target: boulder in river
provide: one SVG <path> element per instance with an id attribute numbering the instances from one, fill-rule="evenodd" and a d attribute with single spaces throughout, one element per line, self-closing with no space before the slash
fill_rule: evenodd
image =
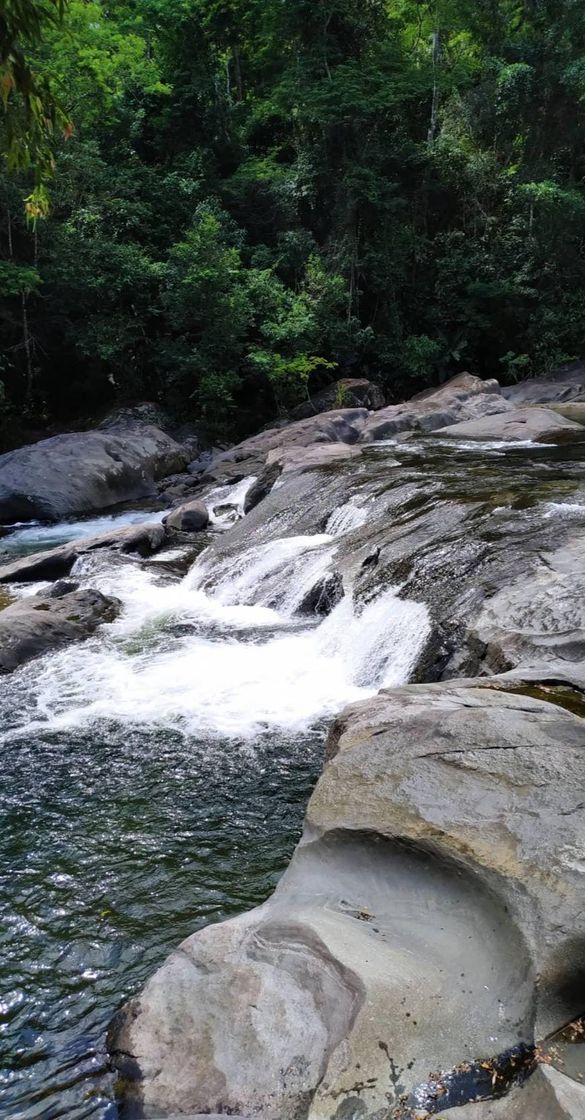
<path id="1" fill-rule="evenodd" d="M 250 913 L 196 933 L 183 942 L 113 1023 L 109 1043 L 132 1116 L 163 1117 L 176 1113 L 235 1114 L 267 1120 L 391 1120 L 413 1120 L 459 1106 L 461 1118 L 540 1116 L 583 1118 L 583 1111 L 562 1111 L 568 1098 L 583 1102 L 583 1089 L 563 1070 L 562 1055 L 553 1079 L 539 1069 L 535 1045 L 584 1013 L 585 875 L 583 859 L 585 758 L 585 702 L 570 684 L 539 695 L 538 682 L 510 676 L 398 688 L 349 707 L 334 724 L 327 748 L 328 762 L 308 807 L 304 835 L 271 900 Z M 510 1113 L 491 1102 L 512 1089 Z M 530 1112 L 535 1101 L 545 1101 L 550 1111 Z"/>
<path id="2" fill-rule="evenodd" d="M 50 549 L 30 554 L 0 566 L 0 583 L 16 583 L 58 579 L 69 574 L 78 557 L 101 549 L 110 549 L 124 553 L 134 553 L 145 558 L 159 550 L 166 538 L 166 530 L 162 524 L 151 523 L 130 526 L 93 536 L 78 539 Z"/>
<path id="3" fill-rule="evenodd" d="M 182 470 L 190 459 L 190 453 L 166 433 L 156 427 L 136 422 L 92 431 L 58 435 L 0 456 L 0 524 L 36 518 L 43 520 L 58 520 L 73 514 L 100 510 L 122 502 L 154 495 L 156 491 L 155 480 Z"/>
<path id="4" fill-rule="evenodd" d="M 40 655 L 91 635 L 100 624 L 113 621 L 117 616 L 121 608 L 119 600 L 93 589 L 70 590 L 70 584 L 47 592 L 22 599 L 5 608 L 0 614 L 0 673 L 6 673 Z"/>
<path id="5" fill-rule="evenodd" d="M 466 440 L 488 441 L 492 440 L 515 441 L 527 441 L 547 443 L 558 443 L 585 439 L 585 433 L 582 425 L 566 418 L 547 408 L 530 407 L 513 409 L 498 415 L 483 416 L 482 418 L 453 424 L 439 429 L 435 434 L 442 437 Z"/>
<path id="6" fill-rule="evenodd" d="M 169 529 L 187 533 L 198 532 L 206 529 L 209 524 L 209 514 L 205 503 L 199 500 L 194 500 L 181 505 L 164 518 L 164 525 Z"/>

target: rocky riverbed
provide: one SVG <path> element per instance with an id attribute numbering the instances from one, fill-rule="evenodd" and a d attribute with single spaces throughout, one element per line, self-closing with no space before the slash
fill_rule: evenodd
<path id="1" fill-rule="evenodd" d="M 65 524 L 47 547 L 44 528 L 22 527 L 5 537 L 0 580 L 14 603 L 2 612 L 6 635 L 14 619 L 51 615 L 72 596 L 101 596 L 112 612 L 93 634 L 65 634 L 48 654 L 27 635 L 30 662 L 3 678 L 8 821 L 6 896 L 9 925 L 0 977 L 7 992 L 5 1023 L 17 1040 L 5 1086 L 13 1116 L 151 1117 L 230 1115 L 252 1120 L 412 1120 L 444 1114 L 464 1120 L 585 1118 L 583 939 L 585 794 L 585 428 L 554 410 L 559 401 L 581 399 L 576 372 L 553 390 L 527 390 L 519 402 L 468 375 L 403 405 L 322 412 L 255 438 L 162 481 L 144 513 L 123 513 L 72 540 Z M 115 1105 L 102 1051 L 104 1024 L 124 993 L 132 995 L 110 1025 L 109 1045 L 119 1080 Z M 307 808 L 302 836 L 281 878 L 325 742 L 325 766 Z M 77 906 L 83 937 L 72 953 L 63 943 Z M 20 827 L 27 804 L 34 804 L 38 836 Z M 73 580 L 77 588 L 51 588 L 55 578 Z M 44 989 L 35 978 L 34 959 L 44 968 Z M 78 1027 L 62 1025 L 66 1006 Z"/>

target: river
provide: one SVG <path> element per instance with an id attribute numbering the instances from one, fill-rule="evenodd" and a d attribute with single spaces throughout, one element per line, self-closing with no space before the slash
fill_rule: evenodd
<path id="1" fill-rule="evenodd" d="M 372 447 L 359 462 L 326 473 L 316 492 L 288 487 L 289 498 L 239 520 L 250 479 L 212 490 L 206 497 L 219 545 L 195 555 L 173 548 L 146 561 L 97 552 L 78 561 L 72 578 L 121 598 L 122 615 L 86 641 L 41 658 L 2 680 L 0 818 L 0 1114 L 14 1120 L 113 1119 L 118 1115 L 105 1054 L 105 1029 L 116 1007 L 137 990 L 185 935 L 263 902 L 282 873 L 299 834 L 306 803 L 320 769 L 323 742 L 330 719 L 349 702 L 407 681 L 430 632 L 428 601 L 434 612 L 471 609 L 481 584 L 484 594 L 517 575 L 529 551 L 538 555 L 585 527 L 582 446 L 564 449 L 461 445 L 445 449 L 432 440 L 422 445 Z M 120 525 L 162 517 L 164 510 L 123 510 L 54 526 L 20 525 L 0 541 L 0 552 L 9 557 Z M 363 588 L 358 607 L 348 593 L 325 618 L 299 613 L 302 602 L 343 554 L 346 567 L 358 555 Z M 374 542 L 387 542 L 385 566 L 367 568 Z M 43 585 L 22 586 L 12 594 L 29 594 Z"/>
<path id="2" fill-rule="evenodd" d="M 350 700 L 368 696 L 382 685 L 405 682 L 429 629 L 425 606 L 403 601 L 389 588 L 356 616 L 347 596 L 325 620 L 297 615 L 302 596 L 329 567 L 338 540 L 363 522 L 363 513 L 348 504 L 332 510 L 322 533 L 273 540 L 213 566 L 204 552 L 183 577 L 174 568 L 181 555 L 168 551 L 149 563 L 100 553 L 77 562 L 74 579 L 118 596 L 124 605 L 119 619 L 85 642 L 37 660 L 2 681 L 2 758 L 0 856 L 1 927 L 0 932 L 0 1113 L 14 1120 L 97 1117 L 112 1120 L 117 1113 L 104 1047 L 105 1028 L 115 1008 L 144 982 L 174 945 L 197 928 L 254 906 L 268 896 L 287 862 L 299 834 L 305 806 L 319 769 L 327 720 Z M 4 555 L 14 556 L 127 523 L 157 519 L 163 511 L 128 511 L 55 526 L 21 525 L 0 542 Z M 225 529 L 240 513 L 248 481 L 215 490 L 207 497 L 216 530 Z M 15 592 L 28 595 L 39 584 Z"/>

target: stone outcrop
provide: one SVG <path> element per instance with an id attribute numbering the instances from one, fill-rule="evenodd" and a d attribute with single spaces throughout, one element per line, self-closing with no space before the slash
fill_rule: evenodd
<path id="1" fill-rule="evenodd" d="M 199 532 L 206 529 L 209 524 L 209 514 L 206 506 L 201 500 L 193 500 L 179 506 L 164 518 L 164 524 L 168 529 L 188 533 Z"/>
<path id="2" fill-rule="evenodd" d="M 101 623 L 114 621 L 122 605 L 118 600 L 93 589 L 76 589 L 75 585 L 56 585 L 51 591 L 28 597 L 10 605 L 0 612 L 0 673 L 6 673 L 49 651 L 58 649 L 74 641 L 89 637 Z"/>
<path id="3" fill-rule="evenodd" d="M 328 762 L 309 805 L 304 835 L 273 897 L 257 910 L 189 937 L 119 1015 L 109 1042 L 134 1116 L 163 1117 L 176 1113 L 235 1114 L 269 1120 L 415 1119 L 458 1103 L 462 1118 L 512 1118 L 536 1101 L 543 1117 L 583 1117 L 564 1101 L 583 1098 L 583 1089 L 562 1072 L 534 1071 L 534 1044 L 582 1014 L 585 930 L 583 837 L 585 810 L 579 788 L 585 783 L 585 718 L 570 708 L 585 703 L 570 685 L 545 700 L 533 695 L 537 682 L 511 676 L 400 688 L 348 708 L 334 724 L 328 744 Z M 510 1113 L 488 1099 L 511 1088 Z M 528 1078 L 525 1087 L 513 1087 L 520 1073 Z"/>
<path id="4" fill-rule="evenodd" d="M 585 439 L 583 426 L 547 408 L 531 407 L 529 408 L 518 408 L 496 415 L 483 416 L 479 419 L 461 422 L 440 428 L 435 434 L 442 437 L 465 440 L 475 440 L 486 441 L 493 440 L 556 443 Z"/>
<path id="5" fill-rule="evenodd" d="M 512 407 L 502 395 L 498 381 L 484 380 L 469 374 L 460 374 L 438 388 L 417 395 L 407 402 L 374 411 L 361 407 L 335 409 L 266 430 L 215 456 L 209 462 L 202 459 L 189 467 L 203 481 L 237 481 L 249 475 L 261 475 L 265 464 L 279 463 L 287 470 L 309 470 L 321 464 L 331 463 L 357 454 L 356 446 L 411 433 L 425 434 L 455 422 L 506 411 Z"/>
<path id="6" fill-rule="evenodd" d="M 291 420 L 299 420 L 341 407 L 346 408 L 364 407 L 370 410 L 381 409 L 385 403 L 384 394 L 380 386 L 364 378 L 343 378 L 331 384 L 302 403 L 291 411 Z"/>
<path id="7" fill-rule="evenodd" d="M 575 401 L 585 401 L 585 362 L 573 362 L 557 368 L 546 377 L 526 379 L 503 389 L 502 393 L 515 407 L 529 405 L 534 405 Z"/>
<path id="8" fill-rule="evenodd" d="M 495 379 L 484 380 L 464 372 L 437 388 L 428 390 L 415 396 L 403 404 L 392 405 L 373 414 L 365 424 L 360 437 L 362 441 L 369 442 L 392 438 L 405 432 L 428 433 L 444 426 L 506 411 L 510 406 L 501 394 L 499 383 Z"/>
<path id="9" fill-rule="evenodd" d="M 524 572 L 484 602 L 481 612 L 471 627 L 472 637 L 481 645 L 483 666 L 491 673 L 521 665 L 547 665 L 554 662 L 583 667 L 585 685 L 585 535 L 578 535 L 561 548 L 539 555 L 532 570 Z"/>
<path id="10" fill-rule="evenodd" d="M 43 520 L 57 520 L 75 514 L 104 509 L 115 504 L 156 494 L 155 480 L 182 470 L 190 459 L 189 452 L 163 431 L 151 425 L 130 422 L 99 430 L 58 435 L 0 456 L 0 524 L 36 518 Z"/>
<path id="11" fill-rule="evenodd" d="M 0 583 L 19 583 L 59 579 L 69 574 L 77 559 L 93 551 L 110 549 L 124 553 L 133 553 L 143 557 L 150 556 L 160 549 L 166 538 L 166 529 L 161 523 L 135 525 L 94 536 L 78 539 L 45 551 L 33 553 L 0 566 Z"/>

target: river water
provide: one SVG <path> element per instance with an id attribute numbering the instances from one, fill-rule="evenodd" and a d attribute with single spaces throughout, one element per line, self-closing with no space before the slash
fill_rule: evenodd
<path id="1" fill-rule="evenodd" d="M 288 507 L 238 522 L 250 480 L 211 491 L 206 497 L 216 534 L 237 522 L 234 533 L 214 538 L 223 545 L 188 558 L 169 550 L 148 561 L 98 552 L 79 560 L 72 578 L 118 596 L 124 606 L 119 619 L 86 641 L 36 660 L 0 682 L 0 1114 L 12 1120 L 115 1119 L 117 1112 L 104 1049 L 105 1029 L 115 1009 L 140 987 L 177 943 L 196 929 L 252 907 L 269 896 L 298 838 L 306 802 L 318 774 L 328 721 L 348 703 L 407 680 L 431 630 L 426 602 L 443 611 L 459 587 L 484 585 L 488 594 L 521 571 L 529 550 L 539 555 L 585 527 L 583 448 L 440 447 L 428 440 L 424 445 L 373 447 L 359 463 L 324 474 L 318 493 L 298 500 L 293 486 Z M 13 556 L 121 525 L 162 517 L 164 510 L 125 509 L 99 518 L 52 526 L 20 525 L 0 541 L 0 555 Z M 384 544 L 381 568 L 366 569 L 357 607 L 348 593 L 325 619 L 298 613 L 308 593 L 336 566 L 375 552 Z M 42 585 L 23 585 L 12 594 L 30 594 Z"/>
<path id="2" fill-rule="evenodd" d="M 265 900 L 284 868 L 299 834 L 306 802 L 319 770 L 327 720 L 350 701 L 406 680 L 430 629 L 425 605 L 402 601 L 390 587 L 358 613 L 346 596 L 326 619 L 300 617 L 297 609 L 307 591 L 329 570 L 339 539 L 363 522 L 362 512 L 350 504 L 332 510 L 322 533 L 273 540 L 217 565 L 203 552 L 184 577 L 173 571 L 176 553 L 162 554 L 151 563 L 96 553 L 77 562 L 74 579 L 118 596 L 124 605 L 120 618 L 84 642 L 36 660 L 2 681 L 0 821 L 0 1114 L 14 1120 L 97 1117 L 112 1120 L 117 1114 L 103 1043 L 106 1026 L 118 1004 L 136 991 L 176 943 L 202 925 L 223 919 Z M 107 517 L 55 526 L 21 525 L 0 542 L 0 551 L 13 556 L 122 524 L 155 519 L 164 512 L 126 511 Z M 240 516 L 248 481 L 216 490 L 207 497 L 216 530 Z M 43 585 L 13 589 L 25 595 Z"/>

